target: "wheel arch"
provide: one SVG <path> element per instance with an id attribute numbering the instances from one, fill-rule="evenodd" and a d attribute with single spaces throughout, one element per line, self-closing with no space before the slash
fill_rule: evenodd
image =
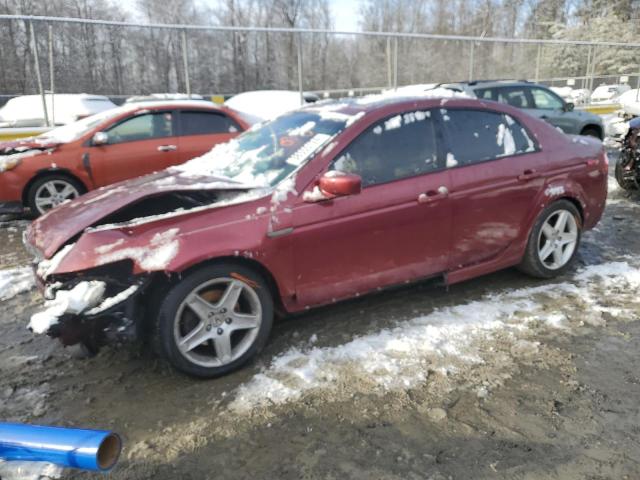
<path id="1" fill-rule="evenodd" d="M 563 200 L 569 201 L 571 203 L 575 206 L 578 211 L 580 215 L 581 226 L 584 225 L 584 210 L 583 206 L 580 201 L 576 198 L 571 196 L 563 196 L 555 199 L 551 202 L 548 204 L 550 205 L 558 201 Z"/>
<path id="2" fill-rule="evenodd" d="M 86 193 L 88 190 L 86 183 L 76 175 L 73 174 L 70 170 L 62 168 L 51 168 L 47 169 L 40 170 L 27 182 L 22 191 L 22 199 L 23 205 L 27 205 L 29 192 L 33 184 L 40 179 L 50 175 L 60 175 L 65 176 L 76 181 L 81 185 L 84 191 L 80 193 Z"/>
<path id="3" fill-rule="evenodd" d="M 580 134 L 583 135 L 585 131 L 590 130 L 596 130 L 598 133 L 601 140 L 604 138 L 604 134 L 602 126 L 599 125 L 594 123 L 588 123 L 584 125 L 583 126 L 580 131 Z"/>
<path id="4" fill-rule="evenodd" d="M 151 325 L 162 298 L 171 288 L 179 283 L 182 278 L 187 276 L 199 269 L 209 266 L 221 264 L 237 265 L 252 269 L 262 276 L 267 284 L 272 297 L 276 313 L 284 315 L 286 311 L 278 285 L 272 272 L 265 266 L 261 263 L 253 259 L 235 256 L 222 256 L 203 261 L 190 266 L 183 270 L 178 272 L 156 273 L 149 286 L 147 297 L 152 299 L 150 313 L 145 320 L 146 325 Z"/>

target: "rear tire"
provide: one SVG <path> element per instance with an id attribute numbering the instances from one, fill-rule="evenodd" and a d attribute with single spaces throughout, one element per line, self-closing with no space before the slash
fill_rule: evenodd
<path id="1" fill-rule="evenodd" d="M 212 378 L 224 375 L 240 368 L 259 353 L 267 342 L 273 322 L 273 299 L 266 281 L 252 269 L 241 265 L 220 264 L 202 267 L 189 275 L 171 289 L 160 306 L 155 333 L 155 342 L 158 346 L 161 354 L 174 368 L 189 375 L 202 378 Z"/>
<path id="2" fill-rule="evenodd" d="M 539 278 L 552 278 L 562 274 L 570 267 L 573 262 L 580 243 L 582 227 L 582 221 L 579 211 L 573 203 L 567 200 L 559 200 L 546 207 L 540 214 L 531 231 L 523 259 L 518 268 L 529 275 Z"/>
<path id="3" fill-rule="evenodd" d="M 27 196 L 27 200 L 28 206 L 34 215 L 39 216 L 66 201 L 76 198 L 86 191 L 84 186 L 78 181 L 68 176 L 60 174 L 50 174 L 42 177 L 36 180 L 30 187 Z"/>

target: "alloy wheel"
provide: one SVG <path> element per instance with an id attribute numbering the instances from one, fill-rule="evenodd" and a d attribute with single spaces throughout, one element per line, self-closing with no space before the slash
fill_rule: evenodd
<path id="1" fill-rule="evenodd" d="M 37 188 L 35 195 L 35 205 L 39 213 L 43 213 L 59 205 L 68 200 L 74 199 L 79 196 L 79 190 L 73 185 L 67 181 L 55 179 L 45 182 Z"/>
<path id="2" fill-rule="evenodd" d="M 551 213 L 544 222 L 540 231 L 538 241 L 538 255 L 540 260 L 545 267 L 551 270 L 556 270 L 561 268 L 567 264 L 571 259 L 577 245 L 578 239 L 578 224 L 576 219 L 570 211 L 562 209 Z"/>
<path id="3" fill-rule="evenodd" d="M 218 367 L 226 365 L 238 359 L 250 348 L 257 338 L 262 320 L 262 307 L 257 293 L 249 283 L 235 278 L 224 277 L 214 279 L 201 284 L 189 293 L 181 303 L 175 315 L 173 332 L 175 342 L 181 354 L 192 363 L 205 367 Z"/>

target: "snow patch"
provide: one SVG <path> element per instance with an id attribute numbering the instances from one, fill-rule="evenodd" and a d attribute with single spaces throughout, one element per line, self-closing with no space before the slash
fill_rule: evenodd
<path id="1" fill-rule="evenodd" d="M 446 165 L 449 169 L 458 165 L 458 162 L 453 154 L 449 152 L 450 153 L 447 153 L 446 161 Z"/>
<path id="2" fill-rule="evenodd" d="M 18 294 L 29 290 L 33 288 L 35 284 L 34 274 L 32 268 L 28 267 L 20 267 L 18 268 L 0 270 L 0 301 L 8 300 Z"/>
<path id="3" fill-rule="evenodd" d="M 175 257 L 179 250 L 179 241 L 176 237 L 179 232 L 179 228 L 173 228 L 164 232 L 156 233 L 151 239 L 148 246 L 138 247 L 129 247 L 113 251 L 102 255 L 98 258 L 97 265 L 107 264 L 126 259 L 132 259 L 143 269 L 147 271 L 154 271 L 163 270 Z"/>
<path id="4" fill-rule="evenodd" d="M 37 334 L 41 334 L 45 333 L 54 325 L 58 323 L 60 317 L 65 314 L 79 314 L 90 308 L 94 307 L 102 298 L 106 288 L 106 284 L 101 281 L 85 281 L 79 283 L 70 290 L 58 290 L 55 295 L 54 299 L 45 301 L 44 306 L 44 310 L 33 314 L 27 327 Z"/>
<path id="5" fill-rule="evenodd" d="M 553 196 L 559 196 L 564 194 L 565 190 L 564 186 L 560 185 L 561 186 L 550 186 L 544 191 L 545 195 L 550 197 Z"/>
<path id="6" fill-rule="evenodd" d="M 238 388 L 229 408 L 234 411 L 243 412 L 298 400 L 306 393 L 316 390 L 355 388 L 360 384 L 370 392 L 372 387 L 383 392 L 406 388 L 426 381 L 429 371 L 449 370 L 452 364 L 470 364 L 482 362 L 487 342 L 493 342 L 497 333 L 513 342 L 512 348 L 523 356 L 539 348 L 537 343 L 521 338 L 541 324 L 553 328 L 568 328 L 568 319 L 564 312 L 548 314 L 549 303 L 561 298 L 571 298 L 591 309 L 600 306 L 598 302 L 617 291 L 635 291 L 640 285 L 640 269 L 625 262 L 613 262 L 605 264 L 586 267 L 575 274 L 572 281 L 507 291 L 485 296 L 479 300 L 440 309 L 398 324 L 394 327 L 356 338 L 345 344 L 333 347 L 320 347 L 311 342 L 303 348 L 294 347 L 273 359 L 270 365 Z M 479 392 L 483 398 L 488 392 Z"/>

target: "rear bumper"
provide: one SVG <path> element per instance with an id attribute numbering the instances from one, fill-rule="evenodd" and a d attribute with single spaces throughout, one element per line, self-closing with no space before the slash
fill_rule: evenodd
<path id="1" fill-rule="evenodd" d="M 24 208 L 21 202 L 17 201 L 0 201 L 0 214 L 20 214 L 24 212 Z"/>

